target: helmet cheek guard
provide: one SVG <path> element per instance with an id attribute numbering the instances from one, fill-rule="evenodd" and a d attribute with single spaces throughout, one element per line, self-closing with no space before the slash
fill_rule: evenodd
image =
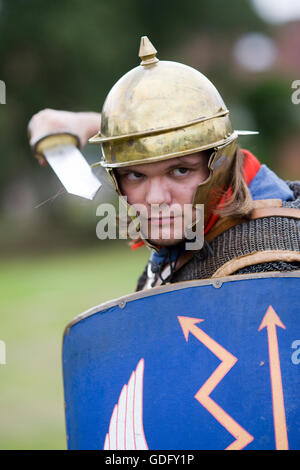
<path id="1" fill-rule="evenodd" d="M 203 204 L 205 209 L 205 224 L 206 224 L 224 192 L 228 187 L 230 183 L 231 170 L 233 166 L 237 148 L 237 140 L 236 138 L 229 143 L 215 148 L 208 162 L 208 168 L 210 173 L 207 179 L 196 188 L 193 200 L 193 205 Z"/>

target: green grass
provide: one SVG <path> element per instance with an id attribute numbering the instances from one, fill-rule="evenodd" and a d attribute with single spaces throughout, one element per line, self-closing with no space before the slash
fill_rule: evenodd
<path id="1" fill-rule="evenodd" d="M 0 365 L 0 449 L 66 449 L 61 359 L 62 336 L 65 327 L 75 316 L 92 307 L 108 300 L 133 292 L 135 288 L 137 277 L 141 273 L 148 256 L 148 250 L 144 248 L 132 252 L 127 245 L 116 242 L 99 245 L 99 250 L 92 249 L 74 253 L 38 256 L 2 261 L 0 269 L 1 324 L 0 337 L 6 344 L 6 365 Z"/>

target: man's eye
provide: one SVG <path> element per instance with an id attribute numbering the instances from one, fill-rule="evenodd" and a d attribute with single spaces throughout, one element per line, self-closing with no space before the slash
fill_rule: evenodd
<path id="1" fill-rule="evenodd" d="M 188 168 L 180 167 L 181 168 L 176 168 L 173 170 L 173 174 L 176 176 L 182 176 L 188 173 L 189 169 Z"/>
<path id="2" fill-rule="evenodd" d="M 142 178 L 143 175 L 141 173 L 135 172 L 131 172 L 127 173 L 127 176 L 128 180 L 132 181 L 136 181 Z"/>

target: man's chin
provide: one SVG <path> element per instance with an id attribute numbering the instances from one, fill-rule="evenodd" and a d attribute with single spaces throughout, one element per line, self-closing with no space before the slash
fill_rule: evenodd
<path id="1" fill-rule="evenodd" d="M 181 239 L 148 239 L 149 242 L 153 245 L 161 247 L 167 247 L 175 245 L 181 242 L 183 240 Z"/>
<path id="2" fill-rule="evenodd" d="M 168 224 L 157 227 L 153 227 L 149 226 L 147 228 L 148 230 L 144 232 L 141 230 L 145 237 L 151 244 L 159 246 L 164 247 L 175 245 L 181 242 L 185 238 L 184 233 L 183 225 L 181 219 L 179 225 L 178 222 L 176 227 L 174 224 L 166 225 Z M 147 236 L 145 236 L 147 232 Z"/>

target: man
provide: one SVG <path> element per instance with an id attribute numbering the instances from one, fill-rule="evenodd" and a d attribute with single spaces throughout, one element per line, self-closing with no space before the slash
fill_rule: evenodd
<path id="1" fill-rule="evenodd" d="M 102 158 L 99 164 L 106 168 L 119 195 L 126 200 L 127 208 L 137 207 L 139 233 L 133 247 L 146 244 L 152 251 L 150 259 L 138 282 L 137 290 L 152 287 L 163 283 L 255 272 L 296 270 L 300 268 L 300 183 L 285 183 L 248 151 L 239 149 L 238 140 L 239 132 L 232 129 L 228 111 L 220 95 L 211 82 L 199 72 L 182 64 L 157 60 L 155 49 L 147 38 L 143 36 L 140 48 L 141 65 L 130 71 L 118 81 L 107 96 L 101 115 L 101 130 L 89 141 L 101 145 Z M 32 147 L 46 134 L 67 131 L 77 135 L 82 146 L 86 143 L 88 138 L 98 130 L 100 117 L 97 113 L 69 113 L 61 111 L 45 110 L 33 117 L 29 125 Z M 204 207 L 204 246 L 196 249 L 186 244 L 188 230 L 199 222 L 199 206 Z M 192 207 L 190 220 L 185 220 L 186 206 Z M 39 154 L 40 163 L 44 162 L 43 156 Z"/>

